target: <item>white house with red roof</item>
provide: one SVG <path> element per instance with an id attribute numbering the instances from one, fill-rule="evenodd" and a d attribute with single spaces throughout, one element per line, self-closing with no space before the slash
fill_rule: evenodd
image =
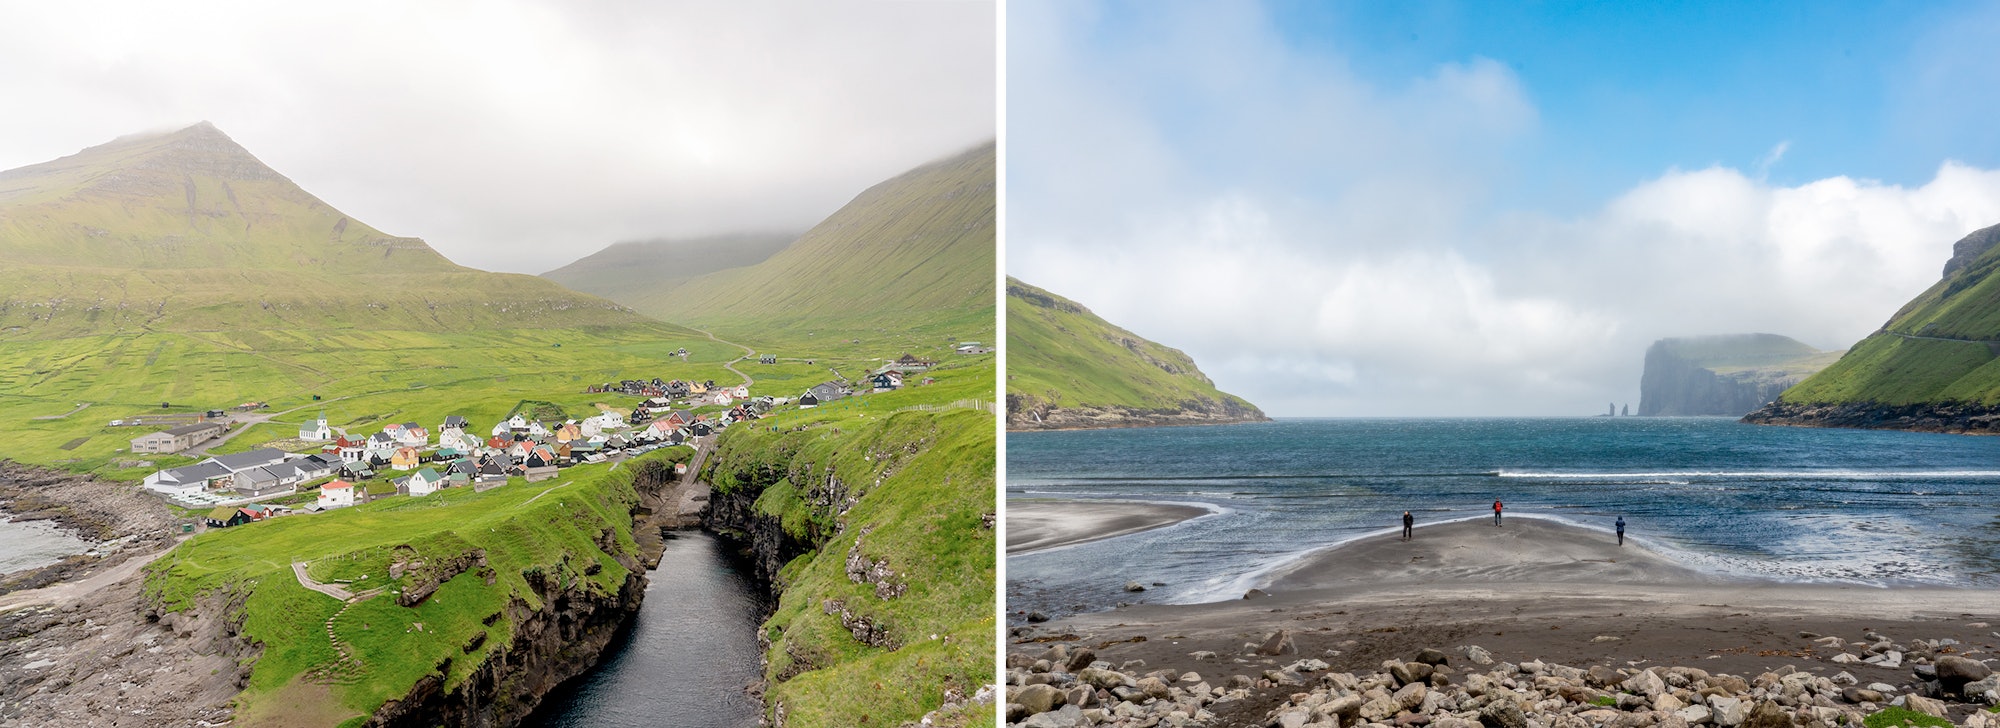
<path id="1" fill-rule="evenodd" d="M 355 502 L 355 488 L 353 484 L 344 480 L 336 480 L 321 486 L 317 504 L 322 509 L 327 509 L 352 506 Z"/>

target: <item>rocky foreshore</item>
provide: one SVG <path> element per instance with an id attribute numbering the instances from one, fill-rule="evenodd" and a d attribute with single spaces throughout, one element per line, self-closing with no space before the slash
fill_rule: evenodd
<path id="1" fill-rule="evenodd" d="M 1009 393 L 1007 397 L 1007 428 L 1011 431 L 1098 429 L 1229 424 L 1270 421 L 1269 417 L 1256 408 L 1235 401 L 1203 399 L 1184 402 L 1174 409 L 1141 409 L 1118 406 L 1090 407 L 1059 407 L 1031 395 Z"/>
<path id="2" fill-rule="evenodd" d="M 1868 402 L 1824 403 L 1791 403 L 1779 401 L 1769 404 L 1743 417 L 1742 422 L 1754 424 L 1834 428 L 1881 429 L 1958 434 L 2000 434 L 2000 406 L 1960 402 L 1935 402 L 1900 405 L 1886 405 Z"/>
<path id="3" fill-rule="evenodd" d="M 1748 677 L 1679 666 L 1595 665 L 1584 668 L 1539 661 L 1500 662 L 1478 645 L 1462 645 L 1449 652 L 1429 647 L 1366 671 L 1338 672 L 1318 657 L 1299 658 L 1293 637 L 1281 629 L 1259 643 L 1245 643 L 1239 656 L 1199 650 L 1187 656 L 1205 670 L 1147 669 L 1144 659 L 1112 664 L 1087 645 L 1071 640 L 1052 641 L 1035 653 L 1008 654 L 1006 721 L 1022 728 L 1232 726 L 1282 728 L 1656 728 L 1821 728 L 1898 725 L 1909 719 L 1977 728 L 2000 728 L 2000 683 L 1978 649 L 1949 638 L 1898 642 L 1870 630 L 1855 640 L 1800 631 L 1801 654 L 1828 663 L 1884 668 L 1910 667 L 1906 677 L 1893 684 L 1840 671 L 1827 677 L 1788 664 Z M 1343 650 L 1329 648 L 1323 657 L 1340 660 Z"/>
<path id="4" fill-rule="evenodd" d="M 0 594 L 71 580 L 89 572 L 114 565 L 135 554 L 152 553 L 171 545 L 178 520 L 162 501 L 126 483 L 102 480 L 91 476 L 0 460 L 0 517 L 20 521 L 47 521 L 98 546 L 89 553 L 73 556 L 45 567 L 0 577 Z"/>

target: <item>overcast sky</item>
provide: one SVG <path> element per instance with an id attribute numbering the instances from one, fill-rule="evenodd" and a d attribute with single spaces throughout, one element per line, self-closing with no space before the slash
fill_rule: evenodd
<path id="1" fill-rule="evenodd" d="M 1553 415 L 1602 413 L 1607 402 L 1636 404 L 1643 349 L 1658 337 L 1745 332 L 1784 333 L 1821 348 L 1845 348 L 1879 326 L 1937 278 L 1956 238 L 2000 221 L 2000 141 L 1989 121 L 2000 111 L 2000 69 L 1989 53 L 2000 38 L 2000 7 L 1991 3 L 1859 6 L 1815 17 L 1812 4 L 1453 3 L 1109 3 L 1015 0 L 1008 4 L 1008 273 L 1075 299 L 1135 333 L 1186 350 L 1219 385 L 1279 415 Z"/>
<path id="2" fill-rule="evenodd" d="M 809 2 L 481 2 L 90 2 L 5 3 L 0 14 L 0 170 L 45 161 L 131 133 L 212 122 L 274 168 L 335 207 L 390 234 L 420 237 L 457 263 L 492 270 L 540 273 L 622 239 L 751 231 L 803 231 L 876 181 L 992 138 L 995 133 L 995 5 L 971 0 L 816 0 Z"/>

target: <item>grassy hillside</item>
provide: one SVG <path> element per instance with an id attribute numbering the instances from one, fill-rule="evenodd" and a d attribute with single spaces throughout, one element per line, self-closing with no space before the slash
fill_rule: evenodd
<path id="1" fill-rule="evenodd" d="M 469 488 L 448 489 L 423 498 L 394 498 L 311 516 L 296 516 L 200 534 L 148 567 L 147 598 L 168 614 L 197 609 L 210 594 L 234 594 L 240 599 L 243 634 L 262 648 L 238 701 L 238 717 L 250 725 L 322 726 L 357 725 L 386 701 L 403 697 L 420 679 L 442 669 L 446 691 L 464 681 L 493 650 L 509 644 L 523 612 L 510 602 L 538 611 L 552 590 L 538 580 L 608 599 L 619 592 L 637 564 L 631 530 L 636 460 L 612 471 L 608 465 L 580 466 L 553 480 L 531 484 L 518 480 L 481 494 Z M 478 550 L 484 552 L 485 569 L 470 569 L 448 579 L 430 599 L 411 607 L 399 606 L 396 594 L 413 586 L 415 573 L 388 579 L 389 565 L 400 546 L 411 557 L 434 565 Z M 380 588 L 383 593 L 343 608 L 342 601 L 304 588 L 291 571 L 293 562 L 303 562 L 316 582 L 341 582 L 356 593 Z M 649 455 L 646 460 L 686 460 L 692 450 L 678 447 Z"/>
<path id="2" fill-rule="evenodd" d="M 1785 392 L 1779 402 L 1797 405 L 1868 403 L 1891 406 L 1930 403 L 2000 404 L 2000 315 L 2000 237 L 2000 225 L 1974 232 L 1955 246 L 1956 253 L 1943 278 L 1896 313 L 1880 330 L 1857 344 L 1837 362 Z"/>
<path id="3" fill-rule="evenodd" d="M 533 276 L 490 273 L 456 266 L 415 238 L 393 237 L 341 213 L 265 165 L 206 122 L 177 132 L 126 137 L 51 162 L 0 172 L 0 342 L 122 332 L 258 329 L 387 329 L 455 331 L 477 328 L 547 328 L 639 324 L 643 318 L 609 301 L 572 292 Z"/>
<path id="4" fill-rule="evenodd" d="M 212 126 L 202 124 L 175 132 L 123 138 L 50 162 L 0 173 L 0 426 L 8 431 L 0 456 L 132 479 L 150 468 L 118 452 L 148 428 L 112 428 L 106 423 L 136 415 L 226 409 L 244 401 L 267 401 L 274 411 L 311 405 L 278 420 L 295 424 L 326 408 L 335 425 L 366 433 L 391 420 L 433 423 L 450 413 L 490 422 L 520 399 L 580 394 L 589 383 L 641 376 L 736 380 L 722 365 L 741 350 L 532 276 L 494 274 L 456 266 L 416 239 L 392 237 L 346 216 L 267 167 Z M 776 384 L 790 377 L 819 381 L 826 367 L 789 363 L 759 373 Z M 269 438 L 282 427 L 263 427 L 229 449 Z M 691 352 L 686 359 L 668 355 L 683 346 Z"/>
<path id="5" fill-rule="evenodd" d="M 705 275 L 657 297 L 631 304 L 664 320 L 712 329 L 727 338 L 791 349 L 807 347 L 824 352 L 845 350 L 855 338 L 864 341 L 858 348 L 875 350 L 950 343 L 954 340 L 991 340 L 995 327 L 993 276 L 996 266 L 995 145 L 988 143 L 958 155 L 923 166 L 871 187 L 790 245 L 759 264 Z"/>
<path id="6" fill-rule="evenodd" d="M 1010 278 L 1007 287 L 1007 325 L 1009 360 L 1006 382 L 1010 428 L 1032 428 L 1056 419 L 1058 426 L 1073 426 L 1061 416 L 1063 412 L 1089 411 L 1125 414 L 1097 424 L 1144 424 L 1149 413 L 1168 417 L 1188 412 L 1192 421 L 1236 421 L 1264 418 L 1261 412 L 1241 398 L 1219 391 L 1184 352 L 1151 342 L 1109 323 L 1074 302 Z"/>
<path id="7" fill-rule="evenodd" d="M 659 299 L 691 279 L 711 273 L 758 264 L 797 240 L 797 233 L 728 235 L 691 239 L 661 239 L 618 243 L 540 276 L 569 288 L 613 300 L 636 310 L 662 317 L 671 311 L 660 306 Z"/>
<path id="8" fill-rule="evenodd" d="M 904 724 L 941 707 L 947 694 L 970 695 L 992 680 L 997 536 L 993 526 L 996 467 L 994 412 L 951 403 L 994 400 L 994 361 L 988 356 L 935 370 L 937 384 L 860 397 L 809 410 L 790 409 L 751 428 L 734 428 L 725 435 L 710 472 L 717 503 L 748 505 L 753 523 L 733 523 L 751 540 L 788 540 L 808 548 L 779 572 L 783 594 L 767 624 L 767 704 L 785 713 L 783 724 L 795 728 Z M 992 725 L 992 707 L 966 709 L 941 722 L 945 725 Z M 880 568 L 856 567 L 856 558 Z"/>

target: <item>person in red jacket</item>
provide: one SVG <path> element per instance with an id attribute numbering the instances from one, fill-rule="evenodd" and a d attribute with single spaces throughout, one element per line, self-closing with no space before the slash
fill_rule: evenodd
<path id="1" fill-rule="evenodd" d="M 1497 498 L 1493 505 L 1494 519 L 1496 527 L 1500 527 L 1502 518 L 1503 504 Z"/>

